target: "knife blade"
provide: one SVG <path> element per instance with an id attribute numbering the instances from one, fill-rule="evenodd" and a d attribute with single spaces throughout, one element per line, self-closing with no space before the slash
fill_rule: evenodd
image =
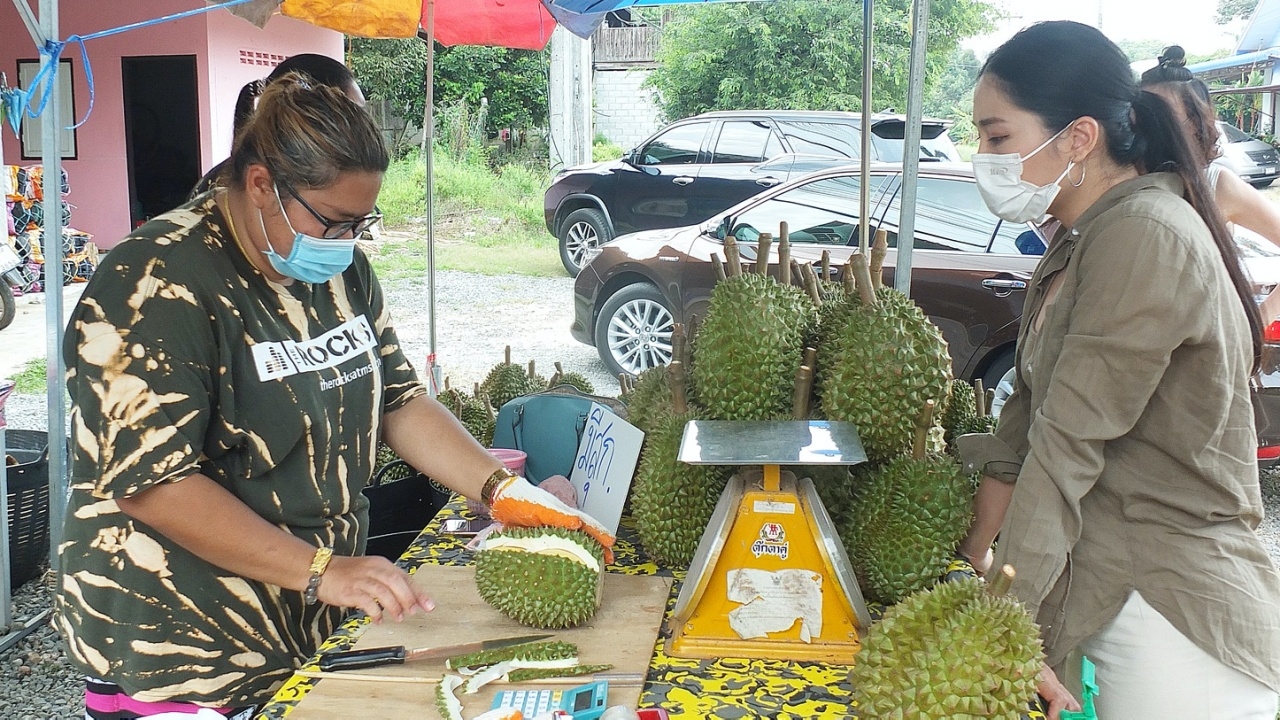
<path id="1" fill-rule="evenodd" d="M 426 659 L 445 659 L 461 655 L 513 646 L 548 639 L 552 634 L 537 634 L 523 636 L 502 638 L 409 650 L 404 646 L 390 646 L 326 653 L 319 658 L 318 665 L 322 671 L 328 672 L 376 667 Z"/>

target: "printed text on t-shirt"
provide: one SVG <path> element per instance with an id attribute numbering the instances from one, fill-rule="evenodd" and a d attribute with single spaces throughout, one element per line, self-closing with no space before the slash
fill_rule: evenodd
<path id="1" fill-rule="evenodd" d="M 315 371 L 335 367 L 376 347 L 377 338 L 366 318 L 360 315 L 320 336 L 309 340 L 259 343 L 253 346 L 253 356 L 260 380 L 265 381 L 289 376 L 303 372 Z"/>

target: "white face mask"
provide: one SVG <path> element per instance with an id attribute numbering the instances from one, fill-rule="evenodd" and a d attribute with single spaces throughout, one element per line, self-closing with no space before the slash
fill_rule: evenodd
<path id="1" fill-rule="evenodd" d="M 1075 164 L 1069 160 L 1067 167 L 1055 181 L 1043 186 L 1036 186 L 1021 179 L 1023 163 L 1046 147 L 1066 130 L 1065 127 L 1023 158 L 1016 153 L 999 154 L 989 153 L 977 153 L 971 157 L 976 183 L 980 194 L 990 211 L 1007 222 L 1021 223 L 1037 220 L 1046 214 L 1050 205 L 1061 188 L 1059 184 L 1069 173 Z"/>

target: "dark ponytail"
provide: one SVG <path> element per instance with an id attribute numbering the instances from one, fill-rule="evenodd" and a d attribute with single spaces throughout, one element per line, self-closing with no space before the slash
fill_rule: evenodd
<path id="1" fill-rule="evenodd" d="M 302 74 L 315 84 L 328 86 L 344 91 L 357 84 L 354 76 L 344 64 L 327 56 L 311 53 L 303 53 L 290 57 L 279 63 L 265 79 L 252 81 L 243 87 L 237 99 L 233 124 L 233 138 L 240 134 L 254 110 L 257 98 L 262 95 L 264 88 L 271 83 L 291 73 Z"/>
<path id="2" fill-rule="evenodd" d="M 1039 116 L 1049 132 L 1057 132 L 1081 117 L 1095 118 L 1102 130 L 1107 154 L 1117 164 L 1136 168 L 1143 173 L 1174 171 L 1183 181 L 1185 199 L 1193 206 L 1209 228 L 1247 316 L 1251 330 L 1255 372 L 1261 361 L 1262 323 L 1250 284 L 1240 265 L 1238 251 L 1213 200 L 1198 153 L 1193 151 L 1170 108 L 1160 97 L 1138 90 L 1126 55 L 1097 29 L 1071 21 L 1050 21 L 1026 27 L 989 56 L 980 74 L 994 79 L 1016 105 Z M 1168 66 L 1177 68 L 1181 57 L 1169 50 Z"/>
<path id="3" fill-rule="evenodd" d="M 233 138 L 239 135 L 247 123 L 254 110 L 257 98 L 261 95 L 264 84 L 264 80 L 254 80 L 244 85 L 239 93 L 235 107 L 233 122 Z"/>

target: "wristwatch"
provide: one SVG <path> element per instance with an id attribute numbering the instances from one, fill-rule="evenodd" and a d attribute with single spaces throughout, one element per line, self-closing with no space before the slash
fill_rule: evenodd
<path id="1" fill-rule="evenodd" d="M 310 577 L 303 595 L 304 604 L 309 605 L 316 604 L 318 597 L 318 588 L 334 552 L 331 547 L 323 546 L 316 549 L 310 568 Z"/>
<path id="2" fill-rule="evenodd" d="M 506 467 L 502 467 L 497 470 L 488 478 L 483 486 L 481 493 L 481 501 L 487 506 L 491 507 L 493 503 L 493 496 L 500 484 L 511 478 L 518 478 L 518 475 Z"/>

